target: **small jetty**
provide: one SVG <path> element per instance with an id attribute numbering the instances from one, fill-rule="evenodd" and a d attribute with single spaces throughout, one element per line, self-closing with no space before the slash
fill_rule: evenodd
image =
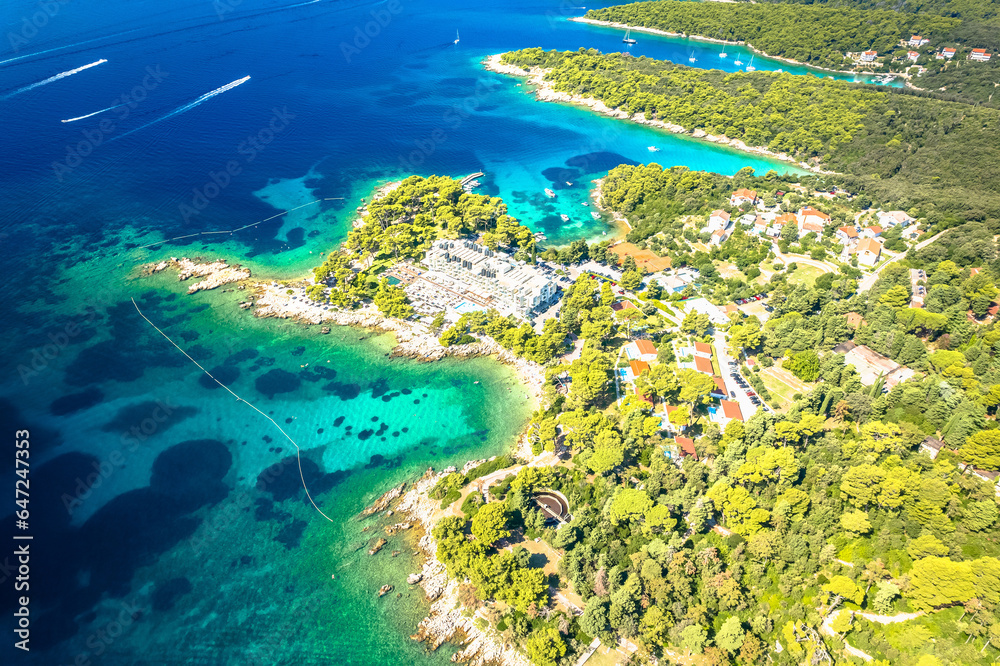
<path id="1" fill-rule="evenodd" d="M 464 191 L 469 192 L 476 187 L 480 186 L 481 184 L 477 179 L 484 176 L 485 172 L 476 172 L 461 179 L 460 184 Z"/>

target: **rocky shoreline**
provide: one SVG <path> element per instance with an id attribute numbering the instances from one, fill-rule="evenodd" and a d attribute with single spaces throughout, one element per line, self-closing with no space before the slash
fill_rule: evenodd
<path id="1" fill-rule="evenodd" d="M 223 285 L 251 278 L 251 271 L 236 264 L 231 266 L 224 260 L 219 260 L 207 263 L 199 262 L 186 258 L 173 258 L 144 266 L 143 275 L 150 275 L 168 269 L 178 270 L 178 280 L 184 281 L 194 277 L 204 277 L 205 279 L 188 286 L 188 295 L 204 290 L 211 290 Z"/>
<path id="2" fill-rule="evenodd" d="M 459 581 L 450 579 L 444 565 L 436 559 L 436 543 L 431 533 L 442 513 L 438 501 L 430 498 L 428 493 L 442 477 L 456 470 L 448 468 L 440 472 L 429 469 L 403 496 L 396 508 L 424 529 L 424 533 L 417 545 L 426 558 L 421 571 L 410 578 L 423 589 L 431 605 L 428 616 L 419 623 L 416 633 L 410 638 L 423 642 L 433 651 L 447 641 L 463 647 L 450 659 L 454 662 L 471 664 L 475 666 L 531 666 L 527 658 L 491 628 L 479 629 L 474 621 L 476 616 L 467 616 L 459 598 Z M 468 461 L 461 471 L 465 473 L 485 460 Z"/>
<path id="3" fill-rule="evenodd" d="M 800 168 L 822 174 L 834 174 L 808 162 L 802 162 L 785 153 L 777 153 L 761 146 L 749 146 L 740 140 L 721 136 L 711 135 L 700 129 L 690 131 L 679 125 L 659 120 L 649 120 L 642 113 L 630 114 L 623 110 L 610 108 L 601 101 L 591 97 L 556 91 L 553 83 L 544 79 L 550 70 L 534 67 L 528 70 L 500 62 L 501 54 L 494 54 L 483 61 L 484 68 L 497 73 L 528 78 L 528 84 L 534 86 L 536 98 L 542 101 L 567 103 L 585 106 L 597 113 L 680 134 L 722 145 L 738 150 L 790 163 Z"/>
<path id="4" fill-rule="evenodd" d="M 468 358 L 481 356 L 493 358 L 514 369 L 536 406 L 541 403 L 544 380 L 544 368 L 538 364 L 519 357 L 502 347 L 491 338 L 485 336 L 475 343 L 445 347 L 421 323 L 385 317 L 372 303 L 354 310 L 333 308 L 325 309 L 311 301 L 288 294 L 288 287 L 272 282 L 252 282 L 238 287 L 249 292 L 248 298 L 239 304 L 240 309 L 252 309 L 254 317 L 294 319 L 304 324 L 322 326 L 320 333 L 330 333 L 330 325 L 358 327 L 393 334 L 396 343 L 389 356 L 409 358 L 420 361 L 436 361 L 447 357 Z M 237 265 L 230 265 L 224 260 L 201 262 L 187 258 L 173 258 L 161 262 L 145 265 L 140 270 L 144 276 L 170 269 L 178 271 L 180 281 L 199 276 L 206 278 L 188 287 L 188 294 L 216 288 L 225 284 L 249 279 L 252 272 Z"/>

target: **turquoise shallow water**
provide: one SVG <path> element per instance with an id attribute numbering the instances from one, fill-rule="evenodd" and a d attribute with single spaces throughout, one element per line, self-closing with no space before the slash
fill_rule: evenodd
<path id="1" fill-rule="evenodd" d="M 375 598 L 380 584 L 400 585 L 415 564 L 401 537 L 374 559 L 355 547 L 371 539 L 354 515 L 393 484 L 434 467 L 504 452 L 531 411 L 511 371 L 486 360 L 424 364 L 387 358 L 389 338 L 347 329 L 325 336 L 292 322 L 254 319 L 235 306 L 242 293 L 226 290 L 189 296 L 173 275 L 138 276 L 139 265 L 171 256 L 225 257 L 248 265 L 259 278 L 299 276 L 344 238 L 355 207 L 378 184 L 414 173 L 461 175 L 484 169 L 483 192 L 504 196 L 514 214 L 559 243 L 608 231 L 581 206 L 592 181 L 619 163 L 649 161 L 648 145 L 659 145 L 656 161 L 734 174 L 742 166 L 783 169 L 783 165 L 558 105 L 536 103 L 514 79 L 484 72 L 478 63 L 488 54 L 523 47 L 620 49 L 619 36 L 568 21 L 558 4 L 505 0 L 485 6 L 448 2 L 190 2 L 73 0 L 16 48 L 0 55 L 0 108 L 7 131 L 0 133 L 0 266 L 0 419 L 6 432 L 27 427 L 32 432 L 33 640 L 30 659 L 3 644 L 4 663 L 174 664 L 445 663 L 447 653 L 427 656 L 408 637 L 426 606 L 415 596 Z M 294 449 L 271 424 L 220 389 L 204 385 L 200 372 L 139 317 L 130 298 L 162 329 L 240 395 L 269 414 L 303 449 L 306 476 L 330 524 L 307 504 L 286 461 Z M 327 200 L 232 235 L 219 234 L 319 198 Z M 38 10 L 31 0 L 15 0 L 10 26 Z M 669 57 L 672 41 L 643 40 L 647 55 Z M 64 123 L 122 102 L 129 109 Z M 99 60 L 107 62 L 59 79 L 51 77 Z M 353 47 L 359 29 L 374 33 L 363 46 Z M 247 76 L 247 83 L 213 95 L 222 85 Z M 543 195 L 545 186 L 560 193 L 554 203 Z M 142 249 L 144 245 L 179 236 L 190 237 Z"/>

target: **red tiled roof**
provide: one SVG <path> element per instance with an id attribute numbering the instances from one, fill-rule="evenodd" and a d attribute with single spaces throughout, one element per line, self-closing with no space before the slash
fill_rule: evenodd
<path id="1" fill-rule="evenodd" d="M 714 372 L 711 361 L 709 359 L 699 356 L 695 356 L 694 361 L 696 370 L 703 373 L 711 375 L 715 373 Z"/>
<path id="2" fill-rule="evenodd" d="M 729 419 L 736 419 L 742 421 L 744 420 L 739 404 L 733 401 L 723 399 L 720 401 L 723 409 L 724 416 Z"/>
<path id="3" fill-rule="evenodd" d="M 842 226 L 837 230 L 843 233 L 849 238 L 857 238 L 858 236 L 856 229 L 853 227 L 846 226 Z"/>
<path id="4" fill-rule="evenodd" d="M 723 395 L 727 395 L 727 390 L 723 378 L 718 376 L 713 376 L 713 379 L 719 392 Z"/>
<path id="5" fill-rule="evenodd" d="M 983 54 L 987 53 L 986 52 L 984 48 L 979 48 L 981 49 L 972 49 L 972 53 Z"/>
<path id="6" fill-rule="evenodd" d="M 744 188 L 739 188 L 731 195 L 731 199 L 740 197 L 747 198 L 753 200 L 757 199 L 757 191 Z"/>
<path id="7" fill-rule="evenodd" d="M 712 354 L 712 346 L 709 344 L 701 342 L 695 342 L 694 345 L 695 351 L 701 353 Z"/>
<path id="8" fill-rule="evenodd" d="M 649 340 L 641 339 L 636 341 L 636 346 L 641 355 L 652 354 L 657 354 L 657 349 Z"/>
<path id="9" fill-rule="evenodd" d="M 649 366 L 647 362 L 636 360 L 630 360 L 629 364 L 634 377 L 638 377 L 643 371 L 649 370 Z"/>
<path id="10" fill-rule="evenodd" d="M 779 216 L 775 219 L 773 224 L 777 226 L 782 226 L 786 224 L 796 222 L 795 214 L 790 213 L 786 213 Z"/>
<path id="11" fill-rule="evenodd" d="M 872 225 L 866 228 L 876 234 L 880 234 L 884 231 L 883 230 L 880 226 L 876 225 Z"/>
<path id="12" fill-rule="evenodd" d="M 882 245 L 873 239 L 866 238 L 859 242 L 856 249 L 859 254 L 866 251 L 880 256 Z"/>
<path id="13" fill-rule="evenodd" d="M 635 305 L 631 302 L 626 300 L 613 303 L 611 307 L 612 307 L 613 311 L 619 311 L 629 309 L 637 309 Z"/>
<path id="14" fill-rule="evenodd" d="M 955 48 L 951 48 L 945 47 L 947 48 L 943 48 L 942 51 L 948 53 L 955 53 L 956 51 L 956 49 Z"/>
<path id="15" fill-rule="evenodd" d="M 694 442 L 692 439 L 684 437 L 676 437 L 675 440 L 676 444 L 680 447 L 684 455 L 688 455 L 697 458 Z"/>
<path id="16" fill-rule="evenodd" d="M 637 388 L 634 392 L 636 396 L 637 396 L 643 401 L 653 406 L 655 406 L 653 399 L 640 392 Z"/>
<path id="17" fill-rule="evenodd" d="M 722 210 L 715 210 L 711 213 L 710 217 L 720 217 L 726 221 L 730 221 L 730 214 Z"/>
<path id="18" fill-rule="evenodd" d="M 810 207 L 806 207 L 801 210 L 801 214 L 803 217 L 812 215 L 820 217 L 826 221 L 830 220 L 830 216 L 814 208 Z"/>

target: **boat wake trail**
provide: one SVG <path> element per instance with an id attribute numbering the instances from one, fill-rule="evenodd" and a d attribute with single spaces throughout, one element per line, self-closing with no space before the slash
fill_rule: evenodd
<path id="1" fill-rule="evenodd" d="M 192 109 L 211 98 L 230 90 L 248 81 L 251 77 L 248 75 L 202 95 L 193 101 L 183 105 L 159 118 L 156 119 L 109 140 L 109 142 L 119 139 L 139 131 L 159 122 L 163 121 Z"/>
<path id="2" fill-rule="evenodd" d="M 73 75 L 90 68 L 107 62 L 106 58 L 94 62 L 71 70 L 65 71 L 43 80 L 18 89 L 2 98 L 5 100 L 22 93 Z"/>
<path id="3" fill-rule="evenodd" d="M 126 105 L 128 103 L 124 103 L 116 105 L 85 115 L 69 119 L 61 120 L 62 123 L 68 123 L 73 122 L 91 117 Z"/>

